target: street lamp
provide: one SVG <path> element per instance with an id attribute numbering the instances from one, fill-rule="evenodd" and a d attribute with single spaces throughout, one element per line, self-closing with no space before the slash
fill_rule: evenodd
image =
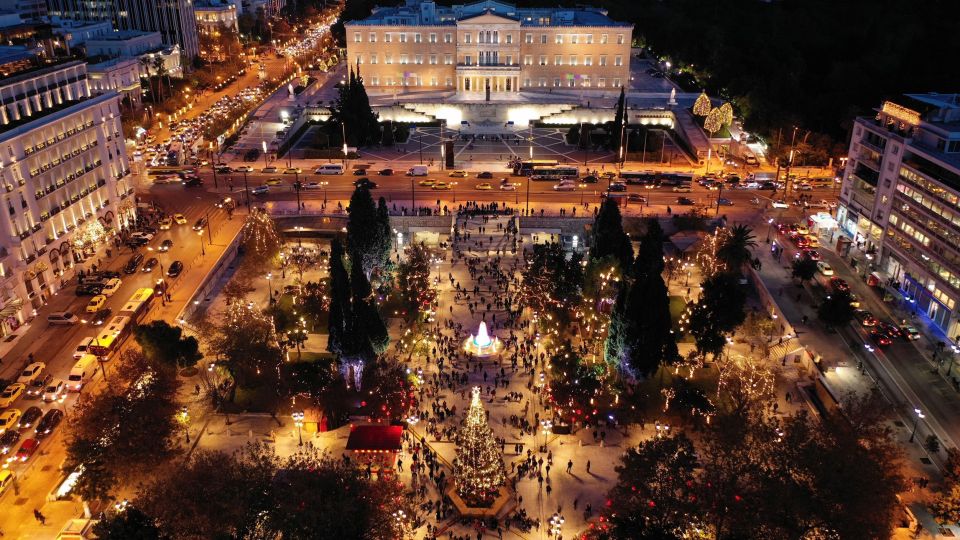
<path id="1" fill-rule="evenodd" d="M 565 520 L 561 515 L 557 514 L 553 514 L 549 521 L 550 525 L 549 532 L 550 535 L 555 537 L 560 538 L 562 529 L 562 525 L 564 524 Z"/>
<path id="2" fill-rule="evenodd" d="M 541 423 L 542 428 L 542 432 L 544 436 L 544 443 L 543 448 L 545 449 L 547 445 L 547 439 L 552 429 L 553 425 L 550 420 L 542 420 Z"/>
<path id="3" fill-rule="evenodd" d="M 293 411 L 292 416 L 294 423 L 297 428 L 299 441 L 298 446 L 303 446 L 302 433 L 302 428 L 304 421 L 304 411 Z"/>
<path id="4" fill-rule="evenodd" d="M 915 421 L 909 442 L 913 444 L 919 423 L 925 416 L 919 408 L 913 408 L 916 415 Z"/>
<path id="5" fill-rule="evenodd" d="M 200 241 L 201 251 L 202 256 L 205 256 L 205 251 L 203 241 L 203 231 L 202 229 L 198 231 L 197 232 Z"/>
<path id="6" fill-rule="evenodd" d="M 262 148 L 264 155 L 265 167 L 269 166 L 268 159 L 268 154 L 267 145 L 266 141 L 262 141 Z"/>
<path id="7" fill-rule="evenodd" d="M 326 181 L 322 181 L 318 183 L 322 186 L 324 191 L 324 206 L 328 203 L 327 197 L 327 188 L 329 184 L 330 183 Z"/>
<path id="8" fill-rule="evenodd" d="M 272 273 L 267 273 L 265 277 L 268 283 L 268 290 L 269 294 L 268 299 L 268 306 L 272 304 L 273 303 L 272 284 Z"/>
<path id="9" fill-rule="evenodd" d="M 189 444 L 190 442 L 189 429 L 190 417 L 187 406 L 183 406 L 177 415 L 177 419 L 179 423 L 183 426 L 185 433 L 186 439 L 186 443 Z"/>

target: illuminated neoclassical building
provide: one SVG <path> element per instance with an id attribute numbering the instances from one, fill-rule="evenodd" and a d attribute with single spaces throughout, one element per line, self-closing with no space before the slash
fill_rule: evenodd
<path id="1" fill-rule="evenodd" d="M 611 20 L 603 9 L 595 8 L 518 8 L 511 4 L 490 0 L 449 7 L 437 6 L 432 0 L 407 0 L 402 6 L 377 8 L 367 19 L 346 23 L 347 52 L 352 65 L 359 62 L 366 86 L 373 91 L 394 92 L 401 90 L 454 90 L 462 96 L 484 99 L 489 87 L 491 99 L 496 100 L 505 94 L 528 90 L 545 92 L 555 88 L 588 88 L 618 92 L 621 85 L 628 84 L 632 25 Z"/>

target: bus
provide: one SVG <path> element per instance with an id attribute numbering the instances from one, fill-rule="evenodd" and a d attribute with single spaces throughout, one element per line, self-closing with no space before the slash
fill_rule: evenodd
<path id="1" fill-rule="evenodd" d="M 168 165 L 172 166 L 183 165 L 185 158 L 184 151 L 182 145 L 179 141 L 173 141 L 170 145 L 167 151 L 167 161 Z"/>
<path id="2" fill-rule="evenodd" d="M 690 186 L 694 179 L 695 175 L 692 173 L 687 173 L 665 172 L 660 175 L 660 184 L 665 186 L 678 187 L 686 187 Z"/>
<path id="3" fill-rule="evenodd" d="M 135 322 L 139 322 L 147 312 L 154 298 L 154 289 L 150 288 L 140 288 L 129 299 L 120 310 L 120 315 L 127 317 Z"/>
<path id="4" fill-rule="evenodd" d="M 530 176 L 535 168 L 555 167 L 560 163 L 556 160 L 526 160 L 521 162 L 518 168 L 516 169 L 514 174 L 520 176 Z"/>
<path id="5" fill-rule="evenodd" d="M 563 166 L 554 166 L 552 167 L 538 167 L 533 169 L 530 175 L 530 179 L 534 181 L 553 181 L 567 179 L 575 179 L 579 177 L 579 170 L 577 167 Z"/>
<path id="6" fill-rule="evenodd" d="M 131 330 L 131 320 L 129 316 L 118 315 L 113 318 L 103 329 L 101 333 L 95 337 L 88 347 L 89 352 L 101 358 L 110 356 L 117 351 Z"/>
<path id="7" fill-rule="evenodd" d="M 625 171 L 620 171 L 619 178 L 629 184 L 638 184 L 653 187 L 659 184 L 660 174 L 655 171 Z"/>

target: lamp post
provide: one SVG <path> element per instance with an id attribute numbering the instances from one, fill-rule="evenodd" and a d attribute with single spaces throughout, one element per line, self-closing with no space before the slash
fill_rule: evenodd
<path id="1" fill-rule="evenodd" d="M 544 436 L 544 443 L 543 448 L 546 449 L 547 443 L 547 439 L 552 429 L 553 425 L 550 420 L 542 420 L 541 423 L 542 428 L 542 432 Z"/>
<path id="2" fill-rule="evenodd" d="M 177 416 L 177 421 L 183 426 L 185 434 L 187 444 L 191 443 L 190 442 L 189 429 L 190 417 L 188 409 L 186 406 L 182 406 Z"/>
<path id="3" fill-rule="evenodd" d="M 295 190 L 297 199 L 297 213 L 299 214 L 301 210 L 301 204 L 300 193 L 302 189 L 303 185 L 299 180 L 299 173 L 296 173 L 296 179 L 293 185 L 293 189 Z"/>
<path id="4" fill-rule="evenodd" d="M 244 169 L 243 173 L 244 177 L 244 183 L 245 193 L 246 205 L 249 213 L 250 209 L 250 196 L 248 184 L 248 178 L 247 173 L 248 175 L 247 169 Z"/>
<path id="5" fill-rule="evenodd" d="M 324 202 L 323 200 L 324 205 L 326 205 L 328 201 L 327 196 L 327 189 L 329 182 L 325 181 L 321 181 L 320 184 L 323 188 L 324 192 Z"/>
<path id="6" fill-rule="evenodd" d="M 925 416 L 919 408 L 914 408 L 914 410 L 916 417 L 912 432 L 909 440 L 910 444 L 914 442 L 919 423 Z"/>
<path id="7" fill-rule="evenodd" d="M 269 166 L 268 159 L 268 154 L 267 145 L 266 141 L 262 141 L 262 148 L 264 155 L 265 167 Z"/>
<path id="8" fill-rule="evenodd" d="M 202 229 L 198 231 L 197 232 L 200 241 L 201 253 L 202 256 L 205 256 L 205 251 L 203 241 L 203 231 Z"/>
<path id="9" fill-rule="evenodd" d="M 273 303 L 272 284 L 272 273 L 267 273 L 265 277 L 268 283 L 268 294 L 269 292 L 268 301 L 268 306 L 272 304 Z"/>
<path id="10" fill-rule="evenodd" d="M 293 411 L 292 416 L 294 423 L 297 428 L 299 441 L 298 446 L 303 446 L 302 433 L 302 428 L 304 421 L 304 411 Z"/>

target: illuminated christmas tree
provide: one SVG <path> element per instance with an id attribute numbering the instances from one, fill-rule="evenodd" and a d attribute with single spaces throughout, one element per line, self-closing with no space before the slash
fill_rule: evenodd
<path id="1" fill-rule="evenodd" d="M 732 125 L 734 117 L 734 112 L 731 104 L 728 102 L 722 105 L 719 109 L 721 116 L 721 123 L 726 126 Z"/>
<path id="2" fill-rule="evenodd" d="M 704 129 L 712 136 L 722 128 L 722 114 L 718 108 L 713 108 L 706 117 L 704 123 Z"/>
<path id="3" fill-rule="evenodd" d="M 499 447 L 494 438 L 481 402 L 479 386 L 472 389 L 472 401 L 465 421 L 458 434 L 457 457 L 454 466 L 455 483 L 458 494 L 471 506 L 488 506 L 494 501 L 500 488 L 505 482 L 505 472 Z"/>
<path id="4" fill-rule="evenodd" d="M 699 116 L 707 116 L 711 109 L 711 103 L 708 97 L 704 91 L 698 97 L 695 102 L 693 108 L 693 114 Z"/>

